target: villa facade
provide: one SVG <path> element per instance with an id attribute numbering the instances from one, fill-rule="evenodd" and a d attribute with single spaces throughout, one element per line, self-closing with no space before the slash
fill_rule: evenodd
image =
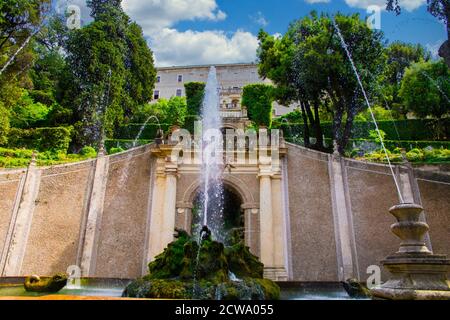
<path id="1" fill-rule="evenodd" d="M 238 64 L 224 64 L 216 65 L 218 81 L 220 85 L 221 103 L 221 109 L 225 118 L 238 117 L 246 116 L 244 108 L 241 107 L 242 91 L 244 86 L 249 84 L 260 83 L 272 84 L 269 79 L 262 79 L 258 73 L 258 65 L 253 63 L 240 63 Z M 198 65 L 196 66 L 178 66 L 157 68 L 157 79 L 153 95 L 153 102 L 161 98 L 168 99 L 174 96 L 185 97 L 185 91 L 184 84 L 190 82 L 206 82 L 211 65 Z M 295 110 L 295 105 L 288 107 L 280 105 L 275 102 L 273 106 L 273 110 L 274 116 L 281 116 Z"/>

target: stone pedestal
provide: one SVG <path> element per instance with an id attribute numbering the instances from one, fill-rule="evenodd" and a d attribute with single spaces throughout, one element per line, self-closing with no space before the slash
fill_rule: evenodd
<path id="1" fill-rule="evenodd" d="M 420 216 L 423 210 L 421 206 L 413 204 L 403 204 L 391 208 L 390 212 L 396 217 L 398 222 L 391 227 L 393 233 L 399 237 L 402 241 L 398 252 L 386 258 L 382 263 L 385 268 L 393 275 L 388 281 L 381 286 L 372 289 L 372 293 L 375 298 L 398 300 L 425 300 L 450 299 L 450 286 L 446 276 L 450 270 L 450 261 L 443 255 L 438 255 L 434 254 L 426 247 L 424 239 L 425 235 L 428 231 L 429 227 L 426 223 L 420 221 Z"/>

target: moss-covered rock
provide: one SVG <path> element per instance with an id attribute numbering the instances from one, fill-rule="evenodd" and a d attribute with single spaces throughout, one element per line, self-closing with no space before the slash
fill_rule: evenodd
<path id="1" fill-rule="evenodd" d="M 259 259 L 250 252 L 249 248 L 245 246 L 242 242 L 238 242 L 232 246 L 225 249 L 225 253 L 229 266 L 230 271 L 234 273 L 237 277 L 241 278 L 246 277 L 259 278 L 263 278 L 264 266 L 259 260 Z"/>
<path id="2" fill-rule="evenodd" d="M 142 278 L 136 280 L 129 284 L 123 293 L 123 297 L 176 299 L 231 300 L 270 300 L 279 299 L 280 289 L 274 282 L 263 278 L 263 265 L 256 256 L 252 255 L 248 248 L 241 241 L 226 249 L 222 243 L 214 241 L 209 237 L 204 237 L 200 245 L 195 241 L 184 231 L 177 230 L 177 240 L 168 245 L 166 249 L 149 264 L 149 274 Z M 232 281 L 229 276 L 233 272 L 240 280 Z"/>
<path id="3" fill-rule="evenodd" d="M 24 284 L 25 290 L 31 292 L 35 292 L 54 293 L 58 292 L 66 286 L 68 279 L 68 275 L 63 273 L 57 274 L 52 277 L 40 277 L 35 275 L 26 277 Z"/>
<path id="4" fill-rule="evenodd" d="M 169 279 L 175 277 L 179 275 L 183 269 L 184 265 L 187 261 L 185 261 L 185 245 L 190 239 L 188 234 L 184 231 L 180 230 L 176 230 L 177 234 L 175 236 L 177 240 L 169 244 L 167 248 L 161 254 L 157 256 L 153 262 L 149 263 L 149 275 L 154 279 Z"/>

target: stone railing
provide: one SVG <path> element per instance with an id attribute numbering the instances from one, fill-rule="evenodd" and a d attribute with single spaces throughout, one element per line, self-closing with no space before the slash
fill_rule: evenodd
<path id="1" fill-rule="evenodd" d="M 220 113 L 221 117 L 224 118 L 240 118 L 247 117 L 247 113 L 246 110 L 221 110 Z"/>
<path id="2" fill-rule="evenodd" d="M 221 88 L 220 90 L 220 94 L 242 94 L 243 91 L 242 88 Z"/>

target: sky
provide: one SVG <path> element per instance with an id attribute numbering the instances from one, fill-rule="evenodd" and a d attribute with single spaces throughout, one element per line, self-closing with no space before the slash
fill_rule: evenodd
<path id="1" fill-rule="evenodd" d="M 363 20 L 373 12 L 367 13 L 368 6 L 377 5 L 381 10 L 379 24 L 388 42 L 399 40 L 405 42 L 420 43 L 436 55 L 440 44 L 446 40 L 445 25 L 426 11 L 426 0 L 399 0 L 403 8 L 401 15 L 385 11 L 385 0 L 123 0 L 122 5 L 126 13 L 143 28 L 144 35 L 154 53 L 156 65 L 160 67 L 165 66 L 251 62 L 256 61 L 256 50 L 258 46 L 257 33 L 261 28 L 271 34 L 284 34 L 290 22 L 307 15 L 313 10 L 332 14 L 338 12 L 349 14 L 359 12 Z M 84 0 L 58 0 L 60 10 L 70 5 L 80 6 L 81 20 L 85 23 L 89 22 L 89 11 Z"/>

